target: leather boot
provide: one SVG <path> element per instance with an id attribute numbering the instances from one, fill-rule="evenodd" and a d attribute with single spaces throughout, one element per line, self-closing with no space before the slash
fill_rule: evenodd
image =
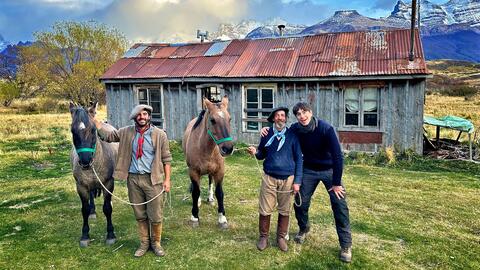
<path id="1" fill-rule="evenodd" d="M 285 238 L 288 232 L 289 220 L 289 216 L 284 216 L 280 214 L 278 216 L 277 235 L 277 242 L 279 249 L 285 252 L 288 251 L 288 246 L 287 242 Z"/>
<path id="2" fill-rule="evenodd" d="M 137 226 L 139 238 L 140 240 L 140 244 L 139 248 L 135 251 L 134 256 L 136 257 L 140 257 L 144 255 L 147 251 L 149 247 L 149 234 L 148 230 L 149 225 L 147 221 L 148 220 L 138 220 L 137 222 Z"/>
<path id="3" fill-rule="evenodd" d="M 161 245 L 162 224 L 163 223 L 151 223 L 152 229 L 152 233 L 151 246 L 156 256 L 165 256 L 165 253 Z"/>
<path id="4" fill-rule="evenodd" d="M 270 223 L 270 215 L 266 216 L 264 216 L 260 214 L 259 217 L 259 235 L 260 233 L 259 239 L 257 244 L 257 248 L 261 251 L 262 251 L 267 248 L 268 244 L 268 239 Z"/>

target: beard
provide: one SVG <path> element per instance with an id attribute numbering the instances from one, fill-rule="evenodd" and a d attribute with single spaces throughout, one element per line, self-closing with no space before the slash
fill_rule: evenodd
<path id="1" fill-rule="evenodd" d="M 286 126 L 286 122 L 279 121 L 274 123 L 274 127 L 278 130 L 284 130 L 282 129 Z"/>
<path id="2" fill-rule="evenodd" d="M 145 121 L 140 121 L 144 123 L 141 123 L 137 120 L 135 118 L 135 122 L 136 126 L 142 128 L 149 125 L 150 123 L 150 119 L 145 119 Z"/>

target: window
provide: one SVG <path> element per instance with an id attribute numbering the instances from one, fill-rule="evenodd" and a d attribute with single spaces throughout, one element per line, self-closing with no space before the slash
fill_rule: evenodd
<path id="1" fill-rule="evenodd" d="M 221 101 L 221 93 L 219 87 L 215 86 L 210 86 L 208 87 L 202 88 L 202 96 L 207 98 L 209 101 L 213 102 L 217 102 Z"/>
<path id="2" fill-rule="evenodd" d="M 164 122 L 163 115 L 162 110 L 163 112 L 162 101 L 162 95 L 160 87 L 144 87 L 138 88 L 138 98 L 139 104 L 144 104 L 152 106 L 153 110 L 151 123 L 154 125 L 161 128 L 164 128 L 163 124 Z"/>
<path id="3" fill-rule="evenodd" d="M 378 106 L 379 88 L 365 88 L 361 89 L 353 88 L 347 88 L 344 92 L 344 98 L 345 126 L 370 127 L 378 127 L 378 121 L 379 117 L 378 110 Z"/>
<path id="4" fill-rule="evenodd" d="M 258 132 L 261 128 L 266 126 L 270 126 L 267 120 L 266 120 L 274 107 L 274 87 L 257 87 L 249 86 L 245 87 L 244 98 L 245 103 L 244 104 L 244 130 L 252 132 Z"/>

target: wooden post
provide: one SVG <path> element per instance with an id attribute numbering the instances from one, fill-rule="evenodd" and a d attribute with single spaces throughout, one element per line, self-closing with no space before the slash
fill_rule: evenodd
<path id="1" fill-rule="evenodd" d="M 468 133 L 469 143 L 469 156 L 470 160 L 473 160 L 472 151 L 472 146 L 471 133 Z"/>
<path id="2" fill-rule="evenodd" d="M 439 145 L 440 131 L 440 126 L 437 126 L 436 129 L 436 142 L 437 146 Z"/>

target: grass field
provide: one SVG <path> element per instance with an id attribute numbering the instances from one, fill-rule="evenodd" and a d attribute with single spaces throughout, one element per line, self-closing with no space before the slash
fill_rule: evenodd
<path id="1" fill-rule="evenodd" d="M 256 251 L 257 227 L 257 200 L 259 185 L 259 174 L 256 162 L 240 150 L 226 159 L 225 202 L 230 228 L 224 232 L 216 227 L 216 208 L 204 203 L 200 209 L 201 224 L 199 228 L 191 228 L 188 223 L 191 206 L 185 162 L 178 143 L 172 142 L 171 147 L 174 155 L 171 200 L 165 211 L 165 224 L 162 242 L 168 256 L 159 259 L 150 252 L 139 260 L 132 256 L 137 244 L 136 226 L 131 208 L 113 199 L 113 218 L 118 242 L 110 247 L 104 246 L 106 221 L 101 213 L 91 224 L 91 236 L 94 240 L 89 248 L 80 248 L 78 242 L 81 230 L 80 202 L 76 193 L 68 159 L 68 154 L 71 146 L 69 128 L 70 114 L 16 114 L 2 111 L 0 129 L 0 269 L 344 269 L 480 269 L 480 165 L 458 161 L 438 161 L 409 157 L 389 166 L 379 166 L 367 158 L 347 159 L 343 180 L 347 188 L 353 238 L 353 263 L 343 264 L 337 259 L 338 245 L 327 195 L 323 188 L 318 189 L 312 203 L 311 213 L 312 231 L 306 243 L 300 246 L 289 241 L 290 250 L 286 254 L 273 247 L 263 252 Z M 117 181 L 115 194 L 127 199 L 125 182 Z M 270 242 L 274 242 L 275 223 L 271 225 Z M 292 238 L 297 229 L 293 220 L 290 234 Z M 206 182 L 204 178 L 202 198 L 206 198 Z M 101 200 L 97 200 L 97 209 L 101 209 Z"/>

